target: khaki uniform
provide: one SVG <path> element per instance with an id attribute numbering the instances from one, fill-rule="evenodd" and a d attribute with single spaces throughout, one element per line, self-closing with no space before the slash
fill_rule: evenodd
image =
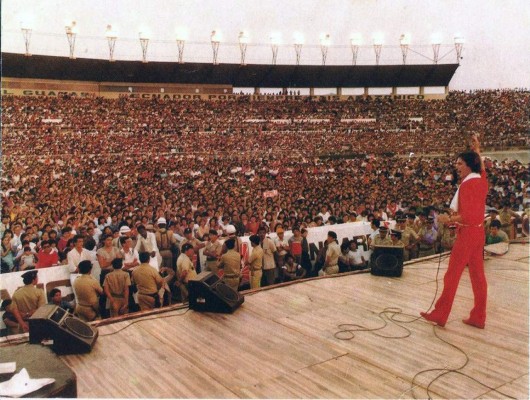
<path id="1" fill-rule="evenodd" d="M 259 245 L 252 248 L 251 254 L 249 258 L 250 270 L 250 281 L 251 289 L 259 288 L 261 285 L 261 280 L 263 272 L 263 250 Z"/>
<path id="2" fill-rule="evenodd" d="M 104 286 L 107 287 L 114 301 L 114 307 L 111 306 L 110 311 L 111 318 L 119 315 L 119 311 L 123 306 L 128 304 L 128 298 L 126 298 L 124 293 L 126 289 L 131 286 L 130 274 L 120 269 L 111 271 L 105 278 Z"/>
<path id="3" fill-rule="evenodd" d="M 164 228 L 158 230 L 155 234 L 156 241 L 160 254 L 162 261 L 161 267 L 164 267 L 173 269 L 173 254 L 171 250 L 172 246 L 175 246 L 177 242 L 172 232 L 168 231 L 168 230 Z"/>
<path id="4" fill-rule="evenodd" d="M 332 241 L 332 242 L 328 244 L 326 254 L 326 259 L 330 258 L 329 259 L 328 265 L 323 267 L 319 272 L 319 276 L 336 274 L 339 272 L 338 261 L 341 254 L 340 247 L 336 241 Z"/>
<path id="5" fill-rule="evenodd" d="M 404 248 L 405 245 L 404 244 L 402 240 L 400 239 L 396 241 L 392 241 L 392 242 L 391 246 L 394 247 L 399 247 Z"/>
<path id="6" fill-rule="evenodd" d="M 208 242 L 204 248 L 204 252 L 212 253 L 216 254 L 216 257 L 212 257 L 208 256 L 206 261 L 205 268 L 206 271 L 211 271 L 216 274 L 218 270 L 218 257 L 221 256 L 222 250 L 222 245 L 218 239 L 214 242 Z"/>
<path id="7" fill-rule="evenodd" d="M 45 298 L 43 290 L 36 288 L 33 284 L 29 284 L 24 286 L 17 289 L 13 295 L 12 301 L 16 306 L 20 313 L 23 319 L 28 319 L 27 314 L 31 315 L 40 307 L 45 304 Z"/>
<path id="8" fill-rule="evenodd" d="M 389 236 L 388 233 L 383 239 L 379 234 L 375 236 L 373 241 L 372 244 L 374 246 L 392 246 L 392 241 Z"/>
<path id="9" fill-rule="evenodd" d="M 419 257 L 423 257 L 430 256 L 435 254 L 435 244 L 437 236 L 437 231 L 433 228 L 429 229 L 427 224 L 420 229 L 418 234 L 420 238 L 419 251 Z M 428 241 L 424 243 L 422 240 Z"/>
<path id="10" fill-rule="evenodd" d="M 141 310 L 149 310 L 155 307 L 156 298 L 158 297 L 158 291 L 162 288 L 164 281 L 158 272 L 147 263 L 142 263 L 132 271 L 132 281 L 136 284 L 138 292 L 138 303 Z"/>
<path id="11" fill-rule="evenodd" d="M 197 277 L 195 266 L 193 262 L 185 253 L 181 253 L 177 260 L 177 278 L 179 283 L 179 287 L 181 292 L 182 302 L 186 301 L 188 297 L 188 290 L 187 286 L 189 279 L 193 279 Z M 187 271 L 186 277 L 182 275 Z"/>
<path id="12" fill-rule="evenodd" d="M 240 278 L 241 260 L 241 255 L 234 250 L 230 250 L 221 256 L 221 258 L 217 265 L 218 267 L 224 269 L 223 281 L 232 288 L 237 291 L 239 287 Z"/>
<path id="13" fill-rule="evenodd" d="M 405 247 L 404 250 L 404 261 L 408 261 L 416 256 L 416 247 L 417 247 L 414 243 L 418 241 L 419 237 L 418 234 L 410 227 L 408 225 L 402 233 L 402 237 L 401 239 Z"/>
<path id="14" fill-rule="evenodd" d="M 512 221 L 513 213 L 511 210 L 502 208 L 499 212 L 499 218 L 501 222 L 501 230 L 505 232 L 508 236 L 508 238 L 513 238 L 513 225 L 514 225 Z"/>
<path id="15" fill-rule="evenodd" d="M 453 247 L 457 237 L 456 233 L 456 229 L 453 229 L 445 228 L 441 236 L 441 243 L 442 251 L 448 251 L 452 250 Z M 453 231 L 454 235 L 451 235 L 451 231 Z"/>
<path id="16" fill-rule="evenodd" d="M 89 274 L 83 274 L 76 278 L 73 285 L 76 296 L 77 304 L 75 310 L 75 314 L 84 321 L 91 321 L 97 318 L 99 314 L 99 295 L 102 291 L 101 285 Z"/>

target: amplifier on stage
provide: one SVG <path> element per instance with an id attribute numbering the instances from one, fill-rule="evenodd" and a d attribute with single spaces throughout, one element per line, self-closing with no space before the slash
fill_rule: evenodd
<path id="1" fill-rule="evenodd" d="M 371 274 L 377 276 L 400 277 L 402 274 L 403 269 L 404 251 L 404 247 L 380 246 L 375 246 L 370 259 L 371 269 Z"/>
<path id="2" fill-rule="evenodd" d="M 98 330 L 74 316 L 70 314 L 65 310 L 55 305 L 47 305 L 40 306 L 29 319 L 29 335 L 30 343 L 39 343 L 45 339 L 49 339 L 53 340 L 52 350 L 58 354 L 73 354 L 90 352 L 98 336 Z"/>

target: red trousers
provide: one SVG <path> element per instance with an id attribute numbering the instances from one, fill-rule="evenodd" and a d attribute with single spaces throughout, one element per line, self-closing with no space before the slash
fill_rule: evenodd
<path id="1" fill-rule="evenodd" d="M 486 278 L 484 272 L 483 251 L 485 238 L 484 227 L 464 227 L 459 228 L 458 236 L 451 253 L 448 269 L 444 277 L 444 288 L 440 297 L 435 304 L 435 309 L 430 313 L 432 317 L 441 323 L 442 325 L 446 323 L 451 310 L 454 299 L 462 273 L 467 264 L 468 267 L 474 296 L 474 306 L 469 316 L 470 321 L 480 325 L 484 325 L 486 318 L 487 288 Z"/>

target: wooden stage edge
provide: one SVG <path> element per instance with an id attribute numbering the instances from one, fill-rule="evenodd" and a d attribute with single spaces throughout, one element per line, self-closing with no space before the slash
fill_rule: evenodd
<path id="1" fill-rule="evenodd" d="M 485 266 L 488 283 L 488 316 L 485 329 L 478 329 L 461 323 L 473 306 L 473 295 L 467 270 L 463 274 L 449 321 L 444 328 L 436 327 L 419 318 L 419 312 L 427 310 L 442 288 L 448 256 L 436 256 L 406 264 L 401 278 L 390 278 L 357 272 L 245 292 L 245 303 L 232 314 L 199 313 L 178 305 L 157 311 L 99 323 L 99 337 L 91 353 L 60 357 L 77 375 L 79 397 L 90 398 L 444 398 L 508 398 L 527 399 L 529 395 L 529 247 L 528 243 L 513 243 L 504 256 L 486 256 Z"/>

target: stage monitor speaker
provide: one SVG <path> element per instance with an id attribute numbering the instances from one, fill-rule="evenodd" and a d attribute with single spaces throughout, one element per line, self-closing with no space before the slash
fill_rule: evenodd
<path id="1" fill-rule="evenodd" d="M 53 340 L 52 348 L 55 353 L 60 354 L 74 354 L 90 352 L 98 336 L 98 330 L 69 313 L 65 310 L 55 305 L 51 305 L 47 304 L 40 307 L 29 319 L 29 339 L 31 344 L 39 343 L 45 339 L 49 339 Z"/>
<path id="2" fill-rule="evenodd" d="M 402 274 L 403 268 L 404 250 L 402 247 L 380 246 L 375 246 L 371 258 L 371 274 L 377 276 L 400 277 Z"/>
<path id="3" fill-rule="evenodd" d="M 203 271 L 194 279 L 190 279 L 188 283 L 189 299 L 189 308 L 198 311 L 206 311 L 224 313 L 231 313 L 241 305 L 244 301 L 244 296 L 230 287 L 215 274 L 209 271 Z"/>

